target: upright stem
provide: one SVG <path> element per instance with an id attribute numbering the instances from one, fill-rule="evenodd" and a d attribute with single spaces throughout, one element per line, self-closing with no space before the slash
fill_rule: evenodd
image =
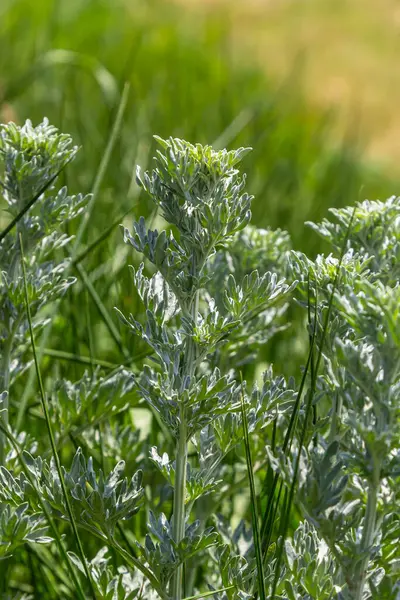
<path id="1" fill-rule="evenodd" d="M 366 556 L 360 562 L 356 579 L 356 587 L 354 599 L 357 600 L 362 600 L 364 591 L 368 566 L 370 558 L 370 550 L 374 542 L 376 525 L 377 505 L 380 477 L 380 463 L 379 465 L 375 465 L 373 477 L 369 484 L 364 526 L 360 551 L 360 552 Z"/>
<path id="2" fill-rule="evenodd" d="M 8 409 L 9 405 L 8 395 L 10 382 L 10 372 L 11 352 L 14 335 L 14 330 L 9 336 L 5 343 L 3 354 L 0 364 L 0 392 L 7 392 L 4 400 L 3 409 L 5 409 L 2 415 L 2 420 L 5 427 L 8 427 L 9 419 Z M 5 464 L 5 449 L 6 439 L 3 433 L 0 432 L 0 466 Z"/>
<path id="3" fill-rule="evenodd" d="M 181 405 L 180 414 L 180 418 L 179 437 L 177 441 L 175 483 L 173 513 L 173 525 L 174 538 L 177 544 L 183 539 L 185 532 L 185 504 L 186 482 L 187 458 L 187 425 L 186 421 L 185 408 Z M 172 584 L 172 596 L 174 600 L 181 600 L 182 596 L 182 581 L 183 569 L 181 565 L 175 573 Z"/>
<path id="4" fill-rule="evenodd" d="M 7 392 L 4 399 L 2 408 L 5 409 L 1 416 L 4 427 L 8 428 L 9 418 L 9 401 L 8 396 L 10 380 L 10 372 L 11 352 L 14 333 L 11 332 L 5 344 L 2 359 L 0 362 L 0 392 Z M 6 559 L 3 563 L 4 575 L 1 579 L 0 584 L 0 595 L 3 597 L 7 589 L 9 563 L 9 559 Z M 6 448 L 6 437 L 4 433 L 0 431 L 0 466 L 5 466 Z"/>
<path id="5" fill-rule="evenodd" d="M 3 407 L 4 411 L 2 415 L 2 421 L 4 426 L 8 429 L 9 419 L 9 398 L 10 376 L 10 366 L 12 355 L 12 350 L 14 339 L 22 320 L 22 316 L 18 315 L 8 333 L 8 336 L 4 344 L 3 355 L 0 360 L 0 393 L 6 392 Z M 15 242 L 14 251 L 9 270 L 9 275 L 14 282 L 17 277 L 20 264 L 20 257 L 19 246 Z M 4 466 L 5 462 L 5 454 L 6 438 L 4 434 L 0 431 L 0 466 Z M 19 231 L 19 227 L 17 224 L 17 231 Z"/>
<path id="6" fill-rule="evenodd" d="M 186 517 L 185 506 L 187 459 L 188 433 L 186 415 L 186 408 L 181 403 L 180 412 L 179 434 L 176 449 L 176 459 L 175 482 L 173 510 L 173 531 L 175 542 L 178 543 L 184 538 Z M 192 338 L 188 338 L 187 351 L 183 372 L 185 376 L 193 377 L 195 371 L 196 351 L 196 345 Z M 183 564 L 176 571 L 173 578 L 171 590 L 173 600 L 182 600 L 182 594 Z M 194 321 L 197 319 L 199 298 L 197 291 L 191 307 L 191 314 Z"/>

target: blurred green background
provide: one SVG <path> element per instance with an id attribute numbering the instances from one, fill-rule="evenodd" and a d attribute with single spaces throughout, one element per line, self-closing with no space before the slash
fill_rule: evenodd
<path id="1" fill-rule="evenodd" d="M 303 226 L 305 220 L 320 220 L 330 207 L 347 205 L 359 199 L 385 197 L 397 192 L 396 169 L 383 165 L 382 154 L 374 154 L 364 132 L 362 119 L 345 119 L 338 98 L 314 92 L 329 89 L 323 76 L 334 59 L 323 63 L 324 22 L 339 10 L 346 24 L 354 12 L 349 13 L 349 2 L 217 1 L 169 2 L 165 0 L 69 0 L 65 2 L 54 0 L 2 0 L 0 4 L 0 106 L 2 121 L 11 120 L 21 123 L 28 117 L 36 124 L 45 116 L 60 129 L 71 134 L 81 149 L 78 158 L 62 176 L 71 192 L 91 192 L 112 131 L 125 83 L 129 83 L 129 95 L 118 137 L 112 149 L 82 243 L 82 249 L 92 243 L 129 209 L 128 223 L 140 214 L 148 218 L 154 210 L 148 198 L 139 194 L 134 179 L 136 163 L 148 168 L 155 146 L 151 135 L 182 137 L 190 141 L 222 147 L 250 146 L 254 148 L 242 165 L 248 176 L 248 190 L 255 195 L 252 220 L 257 226 L 288 229 L 294 247 L 312 255 L 324 249 L 315 234 Z M 89 352 L 118 364 L 123 356 L 122 347 L 134 354 L 134 342 L 121 328 L 119 348 L 105 323 L 103 309 L 116 324 L 113 306 L 118 305 L 125 313 L 137 309 L 127 263 L 138 260 L 124 244 L 117 226 L 81 263 L 98 296 L 96 303 L 81 276 L 71 301 L 65 301 L 56 321 L 50 346 L 77 354 Z M 283 351 L 274 350 L 284 371 L 292 366 Z M 320 56 L 319 70 L 306 67 Z M 76 365 L 76 377 L 82 366 Z"/>

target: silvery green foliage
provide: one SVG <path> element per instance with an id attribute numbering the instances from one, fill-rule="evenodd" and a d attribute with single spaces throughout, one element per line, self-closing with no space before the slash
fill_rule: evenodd
<path id="1" fill-rule="evenodd" d="M 213 421 L 220 415 L 224 415 L 228 411 L 240 411 L 241 387 L 229 375 L 221 376 L 219 369 L 215 369 L 212 373 L 201 376 L 198 381 L 183 380 L 176 372 L 162 374 L 145 366 L 142 377 L 138 385 L 143 396 L 159 413 L 174 435 L 177 435 L 179 420 L 179 413 L 180 403 L 184 402 L 187 408 L 188 420 L 188 436 L 191 436 Z"/>
<path id="2" fill-rule="evenodd" d="M 242 403 L 246 412 L 255 477 L 262 507 L 275 476 L 283 485 L 269 544 L 265 549 L 264 574 L 268 600 L 276 579 L 276 598 L 294 600 L 399 600 L 400 491 L 400 388 L 399 201 L 367 202 L 333 212 L 334 220 L 311 226 L 332 244 L 332 254 L 311 259 L 291 249 L 289 237 L 284 231 L 261 230 L 249 225 L 250 200 L 237 166 L 247 149 L 220 152 L 179 140 L 157 138 L 161 146 L 153 171 L 138 175 L 138 183 L 151 196 L 166 222 L 166 231 L 148 230 L 142 217 L 123 239 L 143 255 L 143 263 L 132 269 L 133 283 L 146 312 L 119 318 L 150 347 L 149 361 L 134 375 L 124 367 L 105 376 L 99 368 L 75 381 L 59 381 L 49 394 L 50 414 L 58 448 L 69 440 L 86 448 L 76 452 L 70 469 L 61 468 L 73 514 L 91 560 L 82 561 L 71 541 L 69 517 L 57 469 L 42 440 L 38 440 L 43 453 L 38 457 L 36 442 L 22 432 L 16 438 L 27 470 L 26 474 L 16 447 L 8 450 L 0 467 L 0 557 L 18 556 L 34 543 L 50 543 L 43 506 L 49 511 L 61 533 L 69 556 L 88 590 L 86 566 L 97 597 L 106 600 L 153 600 L 197 596 L 212 590 L 214 600 L 249 600 L 257 595 L 257 564 L 252 528 L 244 518 L 232 527 L 233 499 L 247 489 L 248 481 L 243 455 Z M 45 186 L 76 153 L 68 136 L 60 135 L 46 122 L 34 129 L 29 122 L 23 127 L 3 126 L 0 141 L 4 195 L 12 219 L 21 213 L 37 193 L 41 195 L 0 242 L 0 347 L 5 387 L 28 364 L 21 352 L 27 335 L 18 233 L 24 237 L 29 298 L 36 332 L 46 323 L 41 308 L 69 288 L 68 261 L 55 261 L 55 253 L 69 244 L 59 225 L 81 213 L 86 198 Z M 282 318 L 294 292 L 300 304 L 306 306 L 310 338 L 315 330 L 315 353 L 311 373 L 320 350 L 323 356 L 317 378 L 307 376 L 304 394 L 299 396 L 299 378 L 287 380 L 268 367 L 256 383 L 240 382 L 240 366 L 254 360 L 260 347 L 285 325 Z M 289 534 L 285 540 L 279 538 L 283 509 L 299 463 Z M 137 407 L 147 404 L 158 422 L 144 433 L 134 428 Z M 175 517 L 177 490 L 182 483 L 182 531 L 178 537 Z M 0 390 L 0 420 L 7 426 L 8 391 Z M 175 580 L 185 564 L 185 589 L 176 593 Z M 279 572 L 277 548 L 281 540 L 283 552 Z M 312 417 L 306 422 L 306 405 L 310 399 Z M 292 423 L 294 436 L 287 444 L 286 435 Z M 59 557 L 53 545 L 46 556 Z M 328 331 L 323 332 L 327 313 L 330 317 Z M 131 476 L 124 478 L 125 463 Z"/>
<path id="3" fill-rule="evenodd" d="M 56 427 L 60 433 L 71 430 L 74 426 L 78 428 L 83 415 L 90 415 L 90 422 L 95 423 L 106 419 L 128 407 L 128 400 L 130 392 L 136 387 L 133 374 L 122 367 L 107 376 L 101 375 L 100 370 L 96 369 L 90 376 L 86 371 L 81 379 L 75 382 L 71 382 L 65 379 L 57 382 L 50 397 L 50 405 Z"/>
<path id="4" fill-rule="evenodd" d="M 94 469 L 92 459 L 86 460 L 79 448 L 76 453 L 69 471 L 63 469 L 63 477 L 72 502 L 76 520 L 88 529 L 108 539 L 114 536 L 115 527 L 118 521 L 132 517 L 139 510 L 140 504 L 144 491 L 141 485 L 142 479 L 142 474 L 139 470 L 129 481 L 123 475 L 125 464 L 121 460 L 106 478 L 101 469 L 96 473 Z M 62 518 L 66 518 L 67 513 L 59 477 L 53 459 L 49 463 L 39 457 L 34 458 L 26 453 L 26 461 L 28 467 L 38 484 L 38 491 L 56 513 Z"/>
<path id="5" fill-rule="evenodd" d="M 397 598 L 400 569 L 398 558 L 399 539 L 398 510 L 400 479 L 399 459 L 400 453 L 400 372 L 399 287 L 398 252 L 400 245 L 400 201 L 394 197 L 385 202 L 362 202 L 353 207 L 332 211 L 336 222 L 326 220 L 313 227 L 331 243 L 337 256 L 318 256 L 314 262 L 299 253 L 293 254 L 292 269 L 302 282 L 298 288 L 302 303 L 317 302 L 317 311 L 311 310 L 312 324 L 317 326 L 316 345 L 322 352 L 325 369 L 317 380 L 317 392 L 314 398 L 318 416 L 316 424 L 318 435 L 313 437 L 313 445 L 306 444 L 301 454 L 297 499 L 304 516 L 327 546 L 328 561 L 333 564 L 332 582 L 342 590 L 337 597 L 345 599 Z M 267 448 L 272 468 L 280 472 L 286 485 L 291 486 L 296 452 L 296 441 L 289 457 Z M 329 324 L 322 349 L 323 329 L 335 280 L 336 281 Z M 343 248 L 346 252 L 340 260 L 338 254 Z M 311 597 L 320 597 L 315 589 Z M 397 556 L 393 546 L 397 542 Z"/>
<path id="6" fill-rule="evenodd" d="M 130 425 L 120 425 L 115 419 L 107 418 L 102 424 L 101 436 L 98 428 L 85 428 L 82 434 L 88 449 L 92 447 L 94 452 L 101 444 L 104 458 L 109 459 L 113 462 L 123 460 L 133 468 L 142 469 L 146 466 L 148 459 L 148 449 L 149 445 L 148 438 L 144 438 L 139 428 L 134 428 Z M 116 397 L 115 403 L 118 404 L 118 397 Z"/>
<path id="7" fill-rule="evenodd" d="M 225 588 L 231 588 L 220 594 L 216 594 L 213 596 L 215 600 L 249 600 L 254 595 L 248 591 L 252 589 L 254 577 L 254 561 L 245 559 L 245 557 L 238 553 L 236 548 L 232 548 L 231 544 L 224 544 L 215 549 L 215 560 L 216 566 L 220 574 L 220 580 L 218 583 L 218 588 L 221 584 Z M 214 585 L 212 589 L 217 589 Z"/>
<path id="8" fill-rule="evenodd" d="M 152 593 L 146 580 L 137 573 L 133 573 L 124 567 L 119 567 L 117 574 L 112 567 L 108 547 L 101 548 L 94 558 L 87 564 L 95 586 L 97 597 L 101 600 L 133 600 L 136 598 L 145 598 L 151 600 L 156 600 L 157 596 Z M 74 552 L 69 552 L 69 556 L 80 571 L 85 574 L 81 559 Z"/>
<path id="9" fill-rule="evenodd" d="M 4 176 L 3 185 L 7 202 L 10 210 L 15 216 L 32 197 L 73 158 L 77 151 L 77 147 L 73 147 L 71 137 L 66 134 L 59 134 L 56 128 L 50 125 L 46 118 L 45 120 L 35 128 L 29 119 L 22 127 L 10 123 L 1 126 L 0 139 L 0 153 L 2 157 Z"/>
<path id="10" fill-rule="evenodd" d="M 134 235 L 125 230 L 125 237 L 133 246 L 155 264 L 181 300 L 189 300 L 194 290 L 202 285 L 202 268 L 217 246 L 222 245 L 236 232 L 244 228 L 250 218 L 250 207 L 251 197 L 244 191 L 245 179 L 235 167 L 249 150 L 244 148 L 229 152 L 225 150 L 216 153 L 211 147 L 194 146 L 182 140 L 174 139 L 165 140 L 157 139 L 166 152 L 157 151 L 156 168 L 150 173 L 145 173 L 142 178 L 139 169 L 137 176 L 138 182 L 150 195 L 159 207 L 166 221 L 177 228 L 180 240 L 175 239 L 173 233 L 146 231 L 143 219 L 136 225 Z M 192 266 L 193 260 L 196 265 L 195 273 Z"/>
<path id="11" fill-rule="evenodd" d="M 5 557 L 12 555 L 15 550 L 26 543 L 34 543 L 45 544 L 51 542 L 52 538 L 47 535 L 47 524 L 45 519 L 41 513 L 30 510 L 28 502 L 24 502 L 17 506 L 13 506 L 8 504 L 0 504 L 0 560 Z"/>
<path id="12" fill-rule="evenodd" d="M 321 224 L 308 224 L 331 244 L 339 252 L 344 243 L 356 253 L 371 257 L 371 270 L 380 281 L 395 284 L 400 278 L 400 243 L 399 239 L 400 205 L 400 198 L 393 196 L 384 202 L 367 200 L 357 204 L 354 213 L 354 207 L 348 207 L 341 209 L 329 209 L 335 219 L 334 223 L 325 218 Z M 351 237 L 346 241 L 347 232 L 351 224 Z"/>
<path id="13" fill-rule="evenodd" d="M 95 472 L 92 459 L 86 461 L 80 449 L 76 453 L 69 472 L 63 468 L 63 474 L 77 522 L 86 528 L 107 539 L 113 538 L 116 523 L 121 520 L 131 518 L 139 509 L 144 491 L 141 486 L 142 474 L 139 470 L 129 481 L 123 477 L 125 465 L 123 461 L 119 462 L 106 478 L 102 471 Z M 48 462 L 39 457 L 35 458 L 25 451 L 24 455 L 27 466 L 33 478 L 35 490 L 22 471 L 16 477 L 4 467 L 0 467 L 0 499 L 6 504 L 13 506 L 24 506 L 28 502 L 39 511 L 40 506 L 37 499 L 38 494 L 46 501 L 56 516 L 63 519 L 68 517 L 59 477 L 53 459 Z"/>
<path id="14" fill-rule="evenodd" d="M 60 133 L 46 121 L 34 128 L 29 120 L 21 127 L 11 123 L 0 126 L 0 186 L 12 227 L 0 232 L 0 415 L 2 425 L 12 431 L 9 415 L 9 388 L 16 376 L 29 366 L 30 361 L 25 355 L 25 343 L 27 339 L 28 323 L 26 316 L 24 281 L 22 270 L 20 236 L 24 246 L 26 269 L 27 294 L 33 320 L 33 326 L 35 333 L 48 322 L 39 312 L 44 306 L 64 294 L 75 279 L 68 276 L 69 260 L 55 260 L 55 254 L 69 242 L 70 238 L 62 232 L 61 225 L 81 214 L 87 198 L 82 195 L 69 196 L 66 187 L 56 190 L 55 185 L 57 175 L 76 154 L 77 148 L 73 147 L 71 137 Z M 47 542 L 51 539 L 43 535 L 44 517 L 36 504 L 33 513 L 25 499 L 30 484 L 22 478 L 18 483 L 11 473 L 3 470 L 5 464 L 12 468 L 17 464 L 14 448 L 10 446 L 7 439 L 0 435 L 0 464 L 2 471 L 2 498 L 5 503 L 0 505 L 2 528 L 1 541 L 3 550 L 9 553 L 17 546 L 26 542 Z M 31 444 L 26 435 L 19 433 L 16 441 Z M 6 481 L 11 486 L 7 492 Z"/>
<path id="15" fill-rule="evenodd" d="M 297 394 L 297 387 L 294 380 L 286 381 L 284 377 L 275 375 L 271 366 L 263 373 L 261 386 L 257 381 L 247 399 L 247 416 L 248 428 L 253 440 L 253 460 L 265 461 L 265 447 L 269 442 L 269 432 L 268 427 L 275 422 L 280 429 L 287 427 Z M 231 411 L 220 416 L 213 421 L 213 441 L 221 454 L 225 455 L 243 440 L 243 427 L 240 414 Z M 210 445 L 209 440 L 206 445 Z"/>
<path id="16" fill-rule="evenodd" d="M 150 516 L 148 526 L 149 533 L 147 533 L 144 546 L 137 544 L 142 557 L 149 565 L 160 583 L 161 589 L 165 589 L 179 565 L 185 561 L 196 555 L 196 560 L 203 558 L 205 550 L 215 545 L 219 535 L 214 531 L 212 527 L 202 529 L 199 521 L 195 521 L 186 527 L 183 539 L 178 543 L 174 540 L 171 523 L 162 512 L 157 518 L 150 510 Z"/>
<path id="17" fill-rule="evenodd" d="M 199 455 L 200 463 L 200 468 L 196 469 L 192 468 L 189 463 L 187 467 L 186 496 L 186 502 L 190 504 L 194 502 L 200 497 L 216 491 L 217 486 L 223 482 L 214 478 L 213 474 L 218 463 L 211 465 L 205 461 L 205 457 L 200 451 Z M 173 489 L 175 482 L 175 462 L 170 459 L 166 452 L 161 457 L 158 453 L 157 449 L 153 446 L 150 456 L 152 461 L 169 484 Z"/>
<path id="18" fill-rule="evenodd" d="M 244 230 L 250 218 L 250 198 L 244 191 L 245 180 L 236 167 L 247 150 L 215 152 L 210 148 L 175 139 L 163 140 L 157 138 L 163 149 L 157 153 L 155 170 L 137 176 L 138 183 L 153 199 L 170 228 L 166 231 L 147 230 L 143 217 L 133 225 L 133 232 L 124 229 L 124 238 L 157 269 L 150 279 L 144 275 L 145 265 L 132 269 L 134 283 L 146 310 L 146 323 L 139 322 L 133 315 L 126 317 L 119 313 L 121 320 L 150 346 L 155 368 L 146 364 L 136 382 L 141 395 L 158 413 L 179 444 L 194 441 L 199 466 L 185 465 L 184 503 L 188 507 L 185 530 L 180 539 L 175 538 L 174 525 L 163 515 L 151 517 L 150 533 L 142 553 L 164 588 L 180 565 L 218 540 L 216 534 L 209 530 L 190 524 L 190 509 L 200 506 L 210 494 L 217 496 L 223 457 L 242 441 L 243 433 L 240 412 L 242 399 L 248 408 L 250 428 L 262 430 L 265 415 L 262 408 L 264 400 L 275 411 L 273 384 L 266 379 L 264 392 L 255 391 L 249 398 L 231 372 L 223 373 L 214 363 L 218 352 L 233 340 L 229 353 L 233 356 L 246 335 L 249 342 L 249 353 L 278 330 L 274 320 L 280 317 L 296 283 L 289 284 L 284 280 L 285 260 L 281 257 L 279 274 L 257 270 L 257 258 L 269 246 L 271 255 L 261 263 L 261 267 L 274 264 L 278 250 L 289 247 L 288 236 L 282 232 L 258 232 L 252 228 L 246 237 Z M 254 563 L 245 567 L 241 557 L 217 552 L 221 573 L 217 586 L 232 585 L 228 598 L 248 598 L 242 585 L 245 568 L 249 581 L 254 575 Z M 154 447 L 151 452 L 152 460 L 176 494 L 182 479 L 180 450 L 174 458 Z M 237 269 L 230 268 L 228 255 L 230 247 L 235 248 Z M 239 257 L 239 246 L 243 241 L 249 250 Z"/>
<path id="19" fill-rule="evenodd" d="M 334 584 L 336 566 L 333 558 L 326 543 L 318 537 L 317 531 L 306 522 L 301 524 L 294 534 L 293 541 L 286 539 L 285 546 L 287 569 L 284 584 L 284 589 L 289 600 L 330 600 L 338 596 L 341 588 Z"/>
<path id="20" fill-rule="evenodd" d="M 174 232 L 147 231 L 143 219 L 134 224 L 134 235 L 125 229 L 124 238 L 156 266 L 159 272 L 150 279 L 145 278 L 142 266 L 133 272 L 135 284 L 146 308 L 147 323 L 143 326 L 132 315 L 127 319 L 121 315 L 122 321 L 151 346 L 162 372 L 146 367 L 139 384 L 142 394 L 160 413 L 167 425 L 176 431 L 180 401 L 188 407 L 189 437 L 217 416 L 239 408 L 240 387 L 216 369 L 196 381 L 181 375 L 187 339 L 193 340 L 196 349 L 195 366 L 199 366 L 208 356 L 227 341 L 232 333 L 242 329 L 245 315 L 250 319 L 282 302 L 293 288 L 271 273 L 259 274 L 255 269 L 238 283 L 233 274 L 229 275 L 221 314 L 213 299 L 206 293 L 211 274 L 206 269 L 217 248 L 229 243 L 233 235 L 247 224 L 249 217 L 250 197 L 243 192 L 244 180 L 235 167 L 246 150 L 214 152 L 211 148 L 191 145 L 181 140 L 171 139 L 167 141 L 159 140 L 166 153 L 158 152 L 155 170 L 137 179 L 159 206 L 165 219 L 177 228 L 178 237 Z M 204 290 L 204 302 L 194 318 L 188 310 L 196 292 Z M 165 323 L 180 313 L 180 328 Z"/>
<path id="21" fill-rule="evenodd" d="M 66 188 L 55 189 L 54 182 L 57 175 L 76 154 L 77 148 L 73 146 L 70 136 L 60 133 L 45 120 L 35 128 L 29 120 L 21 127 L 11 123 L 0 126 L 0 183 L 7 206 L 6 210 L 16 222 L 16 226 L 0 239 L 0 351 L 4 357 L 0 369 L 0 381 L 6 382 L 23 368 L 21 343 L 25 341 L 27 330 L 25 315 L 23 279 L 22 275 L 19 236 L 22 236 L 26 261 L 28 296 L 33 318 L 44 305 L 64 294 L 75 280 L 66 273 L 69 266 L 69 260 L 54 261 L 54 252 L 65 246 L 71 239 L 61 231 L 60 226 L 81 213 L 88 198 L 81 194 L 69 196 Z M 43 326 L 46 322 L 43 318 L 33 320 L 36 328 Z M 32 204 L 28 212 L 24 211 Z"/>
<path id="22" fill-rule="evenodd" d="M 232 276 L 245 282 L 255 277 L 254 272 L 265 273 L 273 273 L 273 277 L 281 281 L 284 276 L 291 274 L 288 270 L 291 245 L 289 236 L 286 232 L 281 230 L 259 229 L 250 224 L 244 229 L 239 232 L 212 256 L 206 267 L 209 274 L 209 280 L 207 284 L 207 292 L 214 300 L 219 311 L 224 315 L 230 310 L 226 303 L 226 295 L 225 291 L 229 281 L 233 283 Z M 283 319 L 289 304 L 280 302 L 275 306 L 269 301 L 264 307 L 260 306 L 252 313 L 247 313 L 242 321 L 240 328 L 233 329 L 229 337 L 225 339 L 224 345 L 219 348 L 216 354 L 215 360 L 229 362 L 238 368 L 255 360 L 259 349 L 264 345 L 277 333 L 287 327 Z"/>

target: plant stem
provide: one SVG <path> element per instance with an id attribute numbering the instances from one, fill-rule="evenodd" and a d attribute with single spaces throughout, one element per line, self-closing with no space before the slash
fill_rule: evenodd
<path id="1" fill-rule="evenodd" d="M 2 359 L 0 362 L 0 393 L 5 391 L 7 393 L 5 398 L 3 407 L 5 410 L 2 416 L 2 420 L 5 427 L 8 427 L 9 419 L 9 400 L 8 395 L 10 384 L 10 367 L 13 342 L 21 322 L 21 317 L 17 317 L 6 341 L 3 353 Z M 5 443 L 6 439 L 2 433 L 0 433 L 0 465 L 4 466 L 5 460 Z"/>
<path id="2" fill-rule="evenodd" d="M 185 504 L 186 482 L 187 460 L 187 427 L 185 411 L 185 407 L 181 406 L 180 411 L 180 416 L 179 437 L 177 442 L 176 457 L 176 467 L 173 514 L 173 529 L 175 541 L 177 544 L 183 539 L 185 532 Z M 177 570 L 174 577 L 172 585 L 172 593 L 174 600 L 181 600 L 182 596 L 182 577 L 183 571 L 181 565 Z"/>
<path id="3" fill-rule="evenodd" d="M 96 594 L 93 581 L 89 571 L 87 561 L 79 535 L 77 526 L 65 483 L 59 456 L 57 451 L 53 432 L 40 371 L 34 338 L 32 320 L 28 294 L 26 271 L 24 261 L 22 236 L 19 232 L 19 239 L 21 251 L 21 260 L 24 284 L 25 300 L 29 330 L 36 373 L 38 381 L 42 408 L 45 419 L 53 456 L 55 464 L 66 506 L 68 515 L 77 545 L 84 570 L 90 586 L 92 599 L 96 600 Z"/>
<path id="4" fill-rule="evenodd" d="M 369 483 L 368 494 L 363 533 L 361 543 L 360 553 L 366 556 L 360 561 L 356 578 L 356 587 L 354 600 L 362 600 L 365 586 L 371 547 L 374 541 L 376 525 L 377 506 L 378 494 L 380 482 L 380 464 L 375 464 L 373 478 Z"/>
<path id="5" fill-rule="evenodd" d="M 2 416 L 3 423 L 7 427 L 9 422 L 8 413 L 8 408 L 9 404 L 8 397 L 10 373 L 9 372 L 10 368 L 11 350 L 11 341 L 11 335 L 6 342 L 0 367 L 1 371 L 1 379 L 0 392 L 7 392 L 4 398 L 3 404 L 4 412 Z M 0 434 L 0 465 L 3 466 L 5 461 L 5 438 L 3 434 Z"/>
<path id="6" fill-rule="evenodd" d="M 185 405 L 181 404 L 180 409 L 180 415 L 179 432 L 176 449 L 176 463 L 175 482 L 173 512 L 173 532 L 175 541 L 177 544 L 184 538 L 185 532 L 185 522 L 186 518 L 185 511 L 186 479 L 187 470 L 188 436 Z M 196 345 L 192 338 L 187 338 L 187 352 L 183 371 L 185 376 L 193 377 L 195 371 L 196 353 Z M 171 589 L 173 600 L 182 600 L 182 594 L 183 564 L 177 568 L 173 578 Z M 199 298 L 199 294 L 197 290 L 191 306 L 191 315 L 194 322 L 197 321 Z"/>

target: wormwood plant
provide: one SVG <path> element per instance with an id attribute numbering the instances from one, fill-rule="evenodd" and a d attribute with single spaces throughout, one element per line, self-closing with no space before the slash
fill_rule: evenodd
<path id="1" fill-rule="evenodd" d="M 146 349 L 130 368 L 92 368 L 77 381 L 42 379 L 36 342 L 50 317 L 48 302 L 58 302 L 73 282 L 65 255 L 70 240 L 60 226 L 83 211 L 87 197 L 56 189 L 58 174 L 77 153 L 70 140 L 45 122 L 35 128 L 29 122 L 24 126 L 2 125 L 0 141 L 4 197 L 11 217 L 0 238 L 1 383 L 0 544 L 2 598 L 91 598 L 112 600 L 206 598 L 218 600 L 275 599 L 305 600 L 398 599 L 400 595 L 399 449 L 400 429 L 400 351 L 399 310 L 400 204 L 397 198 L 333 211 L 334 220 L 310 226 L 332 244 L 332 254 L 311 259 L 291 249 L 287 233 L 259 229 L 249 224 L 251 198 L 245 191 L 245 179 L 237 167 L 248 149 L 218 151 L 176 139 L 156 138 L 160 146 L 152 171 L 137 174 L 138 184 L 153 200 L 166 229 L 149 229 L 142 217 L 123 232 L 125 241 L 133 250 L 132 281 L 144 308 L 126 316 L 117 309 L 121 321 Z M 260 347 L 286 326 L 285 312 L 293 296 L 306 310 L 310 348 L 303 372 L 288 381 L 268 366 L 246 383 L 243 372 L 252 378 Z M 40 410 L 34 393 L 29 399 L 30 419 L 21 418 L 15 391 L 34 358 L 38 378 Z M 137 408 L 145 408 L 152 427 L 135 425 Z M 61 465 L 73 453 L 71 467 Z"/>

